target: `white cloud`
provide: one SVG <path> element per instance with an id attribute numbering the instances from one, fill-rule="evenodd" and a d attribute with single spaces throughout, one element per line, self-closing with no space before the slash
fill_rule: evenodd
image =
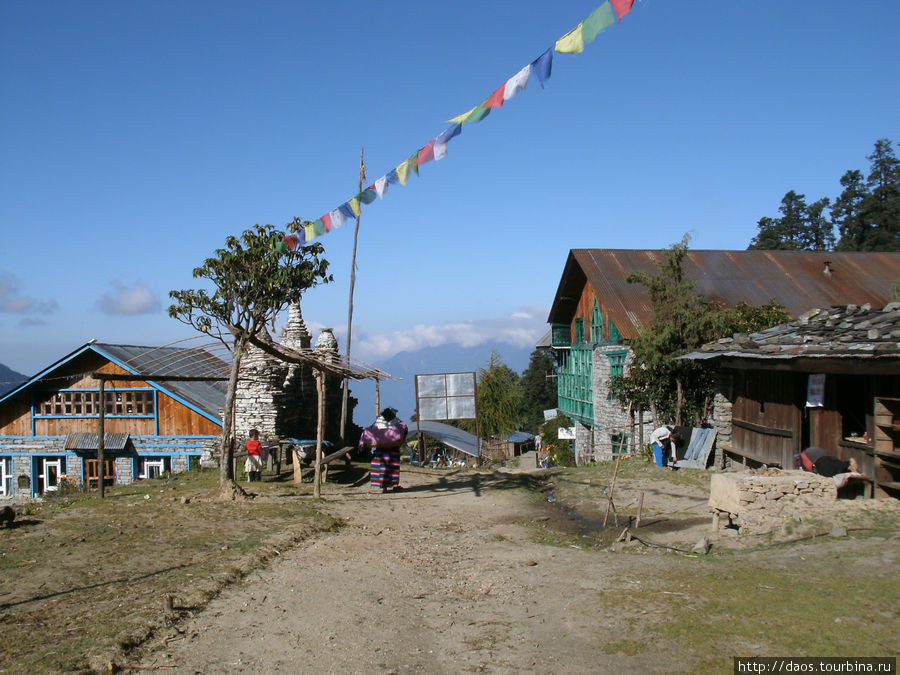
<path id="1" fill-rule="evenodd" d="M 0 312 L 4 313 L 27 314 L 44 314 L 53 312 L 58 308 L 58 304 L 54 299 L 42 300 L 29 296 L 20 295 L 20 289 L 21 283 L 17 277 L 9 273 L 0 271 Z"/>
<path id="2" fill-rule="evenodd" d="M 103 294 L 99 300 L 99 307 L 104 313 L 118 315 L 135 315 L 152 313 L 159 310 L 161 305 L 157 296 L 146 286 L 140 282 L 135 282 L 131 287 L 127 287 L 116 281 L 112 282 L 113 292 Z"/>
<path id="3" fill-rule="evenodd" d="M 370 362 L 389 358 L 398 353 L 448 344 L 458 344 L 464 347 L 472 347 L 488 342 L 508 343 L 517 346 L 532 346 L 548 330 L 545 318 L 550 308 L 536 307 L 524 307 L 507 317 L 475 320 L 435 325 L 418 324 L 411 328 L 378 335 L 363 335 L 358 338 L 354 337 L 352 348 L 353 355 Z"/>

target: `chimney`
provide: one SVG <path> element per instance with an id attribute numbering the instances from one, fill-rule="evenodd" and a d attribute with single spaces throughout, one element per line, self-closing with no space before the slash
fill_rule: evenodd
<path id="1" fill-rule="evenodd" d="M 824 267 L 822 272 L 824 276 L 828 277 L 832 276 L 831 263 L 831 261 L 827 260 L 824 263 Z"/>

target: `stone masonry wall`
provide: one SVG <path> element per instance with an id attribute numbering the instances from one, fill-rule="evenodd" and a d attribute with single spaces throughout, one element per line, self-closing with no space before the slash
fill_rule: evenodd
<path id="1" fill-rule="evenodd" d="M 808 508 L 818 503 L 833 502 L 837 499 L 837 490 L 833 479 L 808 472 L 795 471 L 779 472 L 773 476 L 749 473 L 711 474 L 709 508 L 716 516 L 719 524 L 723 526 L 730 524 L 737 527 L 740 533 L 761 533 L 770 531 L 784 519 L 793 516 L 796 510 Z"/>

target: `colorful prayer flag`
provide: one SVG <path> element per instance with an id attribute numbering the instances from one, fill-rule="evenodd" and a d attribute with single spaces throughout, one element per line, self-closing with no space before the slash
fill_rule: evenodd
<path id="1" fill-rule="evenodd" d="M 524 91 L 527 85 L 529 79 L 531 68 L 530 63 L 522 69 L 505 83 L 503 95 L 504 102 L 510 100 L 514 95 L 520 91 Z"/>
<path id="2" fill-rule="evenodd" d="M 434 145 L 435 141 L 431 140 L 428 144 L 418 151 L 415 164 L 417 167 L 434 159 Z"/>
<path id="3" fill-rule="evenodd" d="M 478 106 L 476 106 L 468 111 L 449 120 L 448 121 L 452 123 L 456 123 L 461 124 L 465 123 L 466 119 L 475 111 Z"/>
<path id="4" fill-rule="evenodd" d="M 376 180 L 374 184 L 375 190 L 379 198 L 383 199 L 384 194 L 388 186 L 388 180 L 387 175 L 385 175 Z"/>
<path id="5" fill-rule="evenodd" d="M 505 83 L 496 89 L 483 105 L 484 107 L 493 109 L 502 107 L 504 100 L 504 91 L 506 83 Z"/>
<path id="6" fill-rule="evenodd" d="M 631 11 L 635 0 L 606 0 L 575 27 L 546 50 L 536 59 L 521 69 L 499 87 L 486 99 L 466 112 L 451 119 L 451 125 L 410 157 L 349 200 L 312 223 L 306 223 L 299 232 L 287 234 L 275 246 L 277 250 L 295 250 L 297 246 L 313 240 L 317 236 L 341 226 L 346 220 L 360 216 L 362 204 L 370 204 L 377 198 L 382 198 L 389 185 L 399 183 L 405 186 L 411 170 L 418 174 L 418 167 L 427 162 L 444 158 L 447 154 L 447 146 L 450 140 L 461 133 L 462 125 L 479 122 L 489 115 L 492 109 L 499 108 L 519 92 L 525 90 L 532 74 L 536 76 L 542 88 L 552 75 L 553 52 L 578 54 L 601 32 L 613 25 Z"/>
<path id="7" fill-rule="evenodd" d="M 622 17 L 631 11 L 633 4 L 633 0 L 611 0 L 613 6 L 614 6 L 617 17 L 621 22 Z"/>
<path id="8" fill-rule="evenodd" d="M 374 184 L 361 191 L 357 196 L 356 196 L 362 204 L 370 204 L 376 200 L 377 196 Z"/>
<path id="9" fill-rule="evenodd" d="M 344 217 L 344 221 L 355 218 L 355 213 L 348 202 L 346 202 L 337 208 Z"/>
<path id="10" fill-rule="evenodd" d="M 584 47 L 583 28 L 583 24 L 579 23 L 577 26 L 556 41 L 554 48 L 556 52 L 563 53 L 577 54 L 582 52 Z"/>
<path id="11" fill-rule="evenodd" d="M 543 89 L 545 81 L 551 77 L 553 52 L 552 48 L 548 48 L 545 52 L 531 63 L 531 69 L 537 77 L 540 84 Z"/>
<path id="12" fill-rule="evenodd" d="M 461 133 L 462 127 L 460 123 L 455 123 L 439 134 L 436 138 L 436 143 L 441 143 L 446 144 L 453 138 Z"/>
<path id="13" fill-rule="evenodd" d="M 408 160 L 398 165 L 395 169 L 396 174 L 401 185 L 405 186 L 408 178 L 408 171 L 409 169 Z"/>
<path id="14" fill-rule="evenodd" d="M 598 34 L 615 24 L 615 18 L 609 0 L 596 9 L 582 22 L 584 43 L 587 44 L 594 40 Z"/>

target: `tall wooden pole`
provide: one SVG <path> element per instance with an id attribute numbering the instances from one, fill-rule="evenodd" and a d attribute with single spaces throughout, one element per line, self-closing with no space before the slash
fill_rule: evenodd
<path id="1" fill-rule="evenodd" d="M 99 397 L 100 401 L 99 405 L 98 430 L 97 469 L 99 495 L 102 500 L 105 496 L 104 487 L 104 454 L 105 446 L 104 442 L 105 434 L 105 380 L 101 377 L 99 380 Z"/>
<path id="2" fill-rule="evenodd" d="M 357 248 L 360 214 L 356 216 L 354 235 L 350 279 L 346 348 L 346 353 L 348 364 L 351 350 L 352 316 L 353 312 L 353 299 L 355 283 Z M 344 442 L 348 410 L 349 380 L 345 376 L 343 384 L 340 435 L 342 442 Z M 364 147 L 361 147 L 359 177 L 359 189 L 361 193 L 363 184 L 366 178 L 366 166 L 364 162 Z"/>
<path id="3" fill-rule="evenodd" d="M 314 495 L 317 499 L 321 494 L 321 482 L 323 453 L 322 448 L 324 432 L 325 386 L 325 375 L 324 371 L 316 370 L 315 377 L 317 390 L 318 410 L 316 442 L 316 453 L 314 483 Z"/>

